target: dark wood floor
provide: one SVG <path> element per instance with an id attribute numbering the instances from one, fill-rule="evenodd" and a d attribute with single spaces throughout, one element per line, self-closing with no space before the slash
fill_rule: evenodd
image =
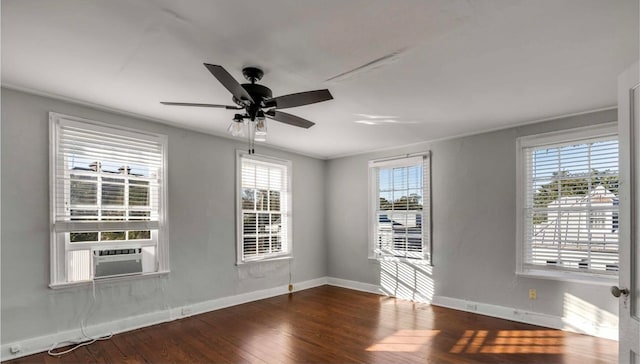
<path id="1" fill-rule="evenodd" d="M 376 295 L 329 286 L 315 288 L 233 307 L 116 335 L 111 340 L 98 342 L 82 348 L 60 358 L 53 358 L 44 353 L 17 359 L 11 363 L 229 363 L 404 363 L 581 363 L 617 363 L 617 343 L 613 341 L 559 331 Z"/>

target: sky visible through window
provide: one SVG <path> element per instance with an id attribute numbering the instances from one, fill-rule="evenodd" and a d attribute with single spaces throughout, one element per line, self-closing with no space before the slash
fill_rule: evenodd
<path id="1" fill-rule="evenodd" d="M 618 174 L 618 140 L 609 140 L 599 142 L 578 144 L 535 150 L 533 154 L 533 182 L 536 189 L 542 185 L 550 182 L 561 173 L 565 172 L 572 177 L 587 177 L 596 170 L 600 174 Z"/>
<path id="2" fill-rule="evenodd" d="M 414 196 L 418 197 L 418 203 L 422 207 L 422 198 L 423 180 L 422 165 L 415 165 L 413 166 L 390 168 L 380 168 L 378 172 L 379 176 L 379 197 L 384 199 L 390 202 L 399 201 L 404 197 Z"/>

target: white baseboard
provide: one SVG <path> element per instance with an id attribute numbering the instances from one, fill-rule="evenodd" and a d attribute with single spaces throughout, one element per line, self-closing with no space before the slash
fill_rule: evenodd
<path id="1" fill-rule="evenodd" d="M 174 308 L 171 311 L 171 318 L 177 319 L 212 311 L 229 307 L 272 297 L 288 293 L 288 285 L 261 290 L 249 292 L 233 296 L 223 297 L 193 304 Z M 320 286 L 327 284 L 327 277 L 323 277 L 315 279 L 294 283 L 294 292 Z"/>
<path id="2" fill-rule="evenodd" d="M 575 318 L 555 316 L 537 312 L 490 304 L 477 302 L 442 296 L 434 296 L 431 305 L 440 306 L 473 313 L 529 324 L 599 337 L 617 341 L 618 339 L 618 327 L 614 325 L 601 325 L 585 320 L 577 322 Z M 361 291 L 382 295 L 387 295 L 380 286 L 372 284 L 331 277 L 327 277 L 327 284 L 340 287 Z"/>
<path id="3" fill-rule="evenodd" d="M 618 327 L 610 326 L 603 326 L 592 323 L 582 323 L 579 325 L 572 324 L 567 318 L 530 311 L 490 304 L 471 301 L 442 296 L 435 296 L 432 301 L 432 305 L 444 307 L 513 321 L 566 331 L 579 333 L 618 341 Z"/>
<path id="4" fill-rule="evenodd" d="M 59 347 L 72 344 L 71 343 L 87 341 L 80 328 L 74 329 L 8 343 L 3 343 L 0 348 L 0 358 L 2 361 L 14 359 L 21 357 L 46 351 L 54 347 Z M 98 337 L 112 333 L 115 334 L 169 321 L 171 320 L 169 311 L 158 311 L 156 312 L 129 317 L 124 319 L 110 322 L 92 325 L 85 328 L 85 332 L 89 335 L 94 337 Z M 12 349 L 18 350 L 12 354 Z"/>
<path id="5" fill-rule="evenodd" d="M 120 333 L 216 310 L 232 306 L 268 298 L 288 293 L 288 285 L 219 298 L 193 304 L 130 317 L 110 322 L 93 325 L 86 328 L 87 333 L 96 336 Z M 611 327 L 599 326 L 592 323 L 581 323 L 569 322 L 566 318 L 501 306 L 441 296 L 434 296 L 432 303 L 434 305 L 530 324 L 590 335 L 614 340 L 618 340 L 618 327 Z M 71 341 L 80 341 L 83 336 L 80 328 L 4 344 L 0 345 L 0 360 L 5 361 L 45 351 L 51 348 L 54 343 L 60 343 L 60 347 Z M 381 295 L 385 295 L 380 286 L 373 284 L 330 277 L 323 277 L 315 279 L 294 283 L 294 292 L 324 285 L 329 285 Z M 17 353 L 11 354 L 11 348 L 20 348 Z"/>
<path id="6" fill-rule="evenodd" d="M 372 284 L 360 282 L 331 277 L 328 277 L 326 284 L 339 287 L 371 293 L 382 295 L 384 295 L 380 287 L 380 286 Z"/>
<path id="7" fill-rule="evenodd" d="M 288 284 L 287 285 L 220 298 L 183 306 L 168 309 L 89 326 L 85 330 L 89 335 L 98 336 L 121 333 L 194 315 L 280 295 L 288 293 Z M 5 361 L 49 350 L 54 344 L 58 343 L 57 347 L 67 345 L 71 342 L 81 342 L 83 337 L 82 330 L 76 329 L 59 332 L 9 343 L 3 343 L 0 347 L 0 360 Z M 294 283 L 294 292 L 328 284 L 327 277 L 322 277 L 315 279 Z M 19 348 L 19 352 L 12 354 L 10 348 Z"/>

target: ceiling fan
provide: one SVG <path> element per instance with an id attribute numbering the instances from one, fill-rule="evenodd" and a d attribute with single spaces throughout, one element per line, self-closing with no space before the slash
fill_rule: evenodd
<path id="1" fill-rule="evenodd" d="M 221 65 L 203 64 L 223 86 L 233 95 L 232 100 L 238 106 L 213 104 L 170 102 L 160 102 L 165 105 L 222 108 L 234 110 L 245 110 L 245 114 L 235 114 L 232 124 L 229 129 L 232 133 L 239 130 L 243 125 L 245 119 L 256 122 L 256 135 L 259 135 L 260 128 L 265 126 L 264 121 L 266 117 L 287 124 L 308 129 L 316 123 L 278 110 L 282 109 L 306 105 L 333 99 L 331 93 L 326 89 L 296 93 L 272 98 L 272 91 L 267 87 L 256 83 L 264 74 L 261 69 L 254 67 L 244 67 L 242 73 L 249 83 L 239 84 Z"/>

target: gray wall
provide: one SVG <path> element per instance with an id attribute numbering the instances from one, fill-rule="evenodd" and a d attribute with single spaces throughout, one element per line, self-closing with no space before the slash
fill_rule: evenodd
<path id="1" fill-rule="evenodd" d="M 1 286 L 2 343 L 7 343 L 78 328 L 81 319 L 91 310 L 88 325 L 111 321 L 253 291 L 285 285 L 289 278 L 289 263 L 264 263 L 240 267 L 235 266 L 235 223 L 234 215 L 235 178 L 234 167 L 235 150 L 245 148 L 244 143 L 128 117 L 56 100 L 2 89 L 1 157 L 2 161 L 2 227 Z M 608 287 L 519 277 L 515 276 L 515 139 L 520 136 L 617 120 L 616 110 L 607 111 L 466 137 L 327 161 L 323 161 L 260 147 L 260 153 L 293 160 L 294 259 L 291 263 L 293 282 L 299 282 L 326 276 L 383 286 L 388 293 L 418 299 L 442 296 L 522 309 L 561 317 L 566 314 L 565 293 L 606 312 L 617 314 L 617 301 L 607 293 Z M 49 234 L 48 111 L 57 112 L 169 135 L 169 190 L 170 275 L 160 278 L 148 278 L 116 283 L 103 283 L 97 286 L 97 304 L 91 308 L 91 288 L 83 287 L 55 290 L 49 289 Z M 432 150 L 433 244 L 433 268 L 387 263 L 382 266 L 376 261 L 367 259 L 367 160 L 425 150 Z M 421 288 L 419 298 L 402 282 L 387 282 L 388 277 L 408 279 Z M 538 290 L 538 300 L 530 301 L 527 294 L 530 287 Z"/>
<path id="2" fill-rule="evenodd" d="M 235 150 L 247 148 L 244 143 L 97 110 L 86 107 L 2 88 L 1 160 L 2 164 L 1 298 L 2 342 L 6 343 L 77 328 L 87 311 L 92 310 L 88 325 L 120 319 L 242 293 L 286 285 L 289 281 L 289 262 L 257 263 L 239 267 L 235 266 Z M 49 289 L 49 158 L 48 115 L 50 111 L 156 132 L 168 135 L 168 160 L 170 263 L 171 272 L 168 276 L 97 285 L 97 304 L 91 308 L 91 286 L 56 290 Z M 291 264 L 293 282 L 325 277 L 327 273 L 324 213 L 324 179 L 327 162 L 258 146 L 258 153 L 291 160 L 293 164 L 293 220 L 294 258 Z"/>
<path id="3" fill-rule="evenodd" d="M 392 150 L 330 160 L 327 169 L 327 220 L 329 276 L 383 286 L 389 292 L 409 291 L 416 282 L 435 292 L 417 292 L 428 298 L 433 295 L 472 301 L 542 313 L 560 317 L 567 316 L 566 293 L 570 295 L 572 300 L 617 315 L 619 303 L 609 294 L 606 286 L 516 277 L 516 137 L 618 120 L 616 109 L 498 131 Z M 377 261 L 367 259 L 368 160 L 400 155 L 424 150 L 432 150 L 433 271 L 412 265 L 387 263 L 381 268 Z M 529 300 L 528 291 L 531 287 L 537 290 L 538 300 Z M 408 298 L 416 298 L 416 292 L 404 292 Z M 394 277 L 398 282 L 389 282 L 389 277 Z"/>

